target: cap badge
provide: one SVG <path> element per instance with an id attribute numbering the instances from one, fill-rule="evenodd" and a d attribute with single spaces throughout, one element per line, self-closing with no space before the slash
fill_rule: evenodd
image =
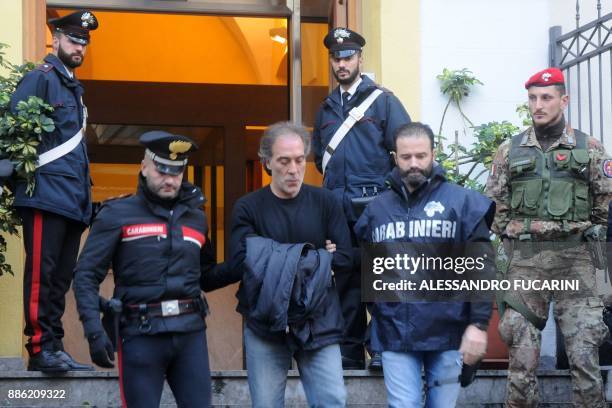
<path id="1" fill-rule="evenodd" d="M 168 156 L 173 160 L 176 160 L 177 156 L 177 154 L 181 153 L 185 153 L 190 150 L 190 149 L 192 145 L 190 142 L 179 140 L 175 141 L 174 141 L 169 144 L 169 151 L 172 153 Z"/>
<path id="2" fill-rule="evenodd" d="M 342 28 L 339 28 L 334 31 L 334 37 L 336 40 L 338 44 L 342 44 L 344 41 L 344 39 L 346 39 L 350 38 L 350 34 L 346 29 Z"/>
<path id="3" fill-rule="evenodd" d="M 86 12 L 81 15 L 81 24 L 83 28 L 88 28 L 91 23 L 92 26 L 95 22 L 94 16 L 89 12 Z"/>
<path id="4" fill-rule="evenodd" d="M 549 80 L 552 76 L 552 74 L 547 72 L 546 72 L 544 73 L 543 73 L 541 77 L 543 81 L 548 82 Z"/>

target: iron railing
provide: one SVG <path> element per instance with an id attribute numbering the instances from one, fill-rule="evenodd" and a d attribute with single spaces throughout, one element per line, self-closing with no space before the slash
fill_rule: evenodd
<path id="1" fill-rule="evenodd" d="M 568 33 L 562 34 L 561 26 L 555 26 L 550 29 L 550 66 L 559 67 L 564 73 L 566 80 L 566 85 L 570 98 L 567 114 L 567 119 L 569 123 L 586 132 L 604 141 L 604 134 L 611 135 L 612 129 L 612 12 L 602 16 L 602 7 L 601 0 L 597 0 L 597 19 L 580 26 L 580 2 L 576 0 L 576 28 Z"/>

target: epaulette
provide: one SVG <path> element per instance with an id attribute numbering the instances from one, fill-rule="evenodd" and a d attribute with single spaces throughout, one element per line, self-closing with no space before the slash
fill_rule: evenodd
<path id="1" fill-rule="evenodd" d="M 93 202 L 92 205 L 92 216 L 90 224 L 96 216 L 102 209 L 104 207 L 108 204 L 114 201 L 132 196 L 134 194 L 123 194 L 117 196 L 111 197 L 106 199 L 101 202 Z"/>
<path id="2" fill-rule="evenodd" d="M 124 198 L 130 197 L 132 194 L 122 194 L 115 197 L 111 197 L 101 202 L 99 201 L 94 201 L 92 204 L 91 214 L 91 218 L 89 221 L 89 225 L 93 224 L 93 222 L 96 217 L 104 207 L 105 206 L 111 202 L 117 200 Z"/>
<path id="3" fill-rule="evenodd" d="M 37 70 L 47 73 L 53 70 L 54 66 L 51 64 L 47 63 L 43 63 L 36 66 L 34 69 Z"/>
<path id="4" fill-rule="evenodd" d="M 115 200 L 127 198 L 133 195 L 133 193 L 129 193 L 127 194 L 123 194 L 116 196 L 110 197 L 102 201 L 102 205 L 103 205 L 112 201 L 116 201 Z"/>

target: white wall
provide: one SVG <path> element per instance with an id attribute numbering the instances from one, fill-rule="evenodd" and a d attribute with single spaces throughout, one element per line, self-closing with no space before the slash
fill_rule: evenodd
<path id="1" fill-rule="evenodd" d="M 549 27 L 562 24 L 564 33 L 575 27 L 575 0 L 421 0 L 421 41 L 422 121 L 429 124 L 437 131 L 446 101 L 441 95 L 436 77 L 444 68 L 455 69 L 468 68 L 483 82 L 484 86 L 476 86 L 463 105 L 464 111 L 475 124 L 505 120 L 521 125 L 515 110 L 517 105 L 527 100 L 524 83 L 530 75 L 548 66 Z M 453 137 L 455 129 L 460 130 L 460 142 L 465 145 L 471 145 L 473 138 L 463 135 L 464 126 L 457 111 L 452 108 L 446 118 L 443 134 L 448 137 Z M 596 17 L 595 0 L 582 0 L 581 4 L 583 17 L 581 21 L 585 23 Z M 602 0 L 602 15 L 610 11 L 612 0 Z M 612 144 L 607 148 L 612 151 Z"/>
<path id="2" fill-rule="evenodd" d="M 564 34 L 576 28 L 576 0 L 552 0 L 556 6 L 550 8 L 550 13 L 552 25 L 561 25 Z M 580 24 L 582 25 L 591 21 L 597 18 L 597 0 L 579 0 L 580 12 Z M 608 13 L 612 12 L 612 2 L 609 0 L 601 0 L 601 14 L 602 16 Z"/>

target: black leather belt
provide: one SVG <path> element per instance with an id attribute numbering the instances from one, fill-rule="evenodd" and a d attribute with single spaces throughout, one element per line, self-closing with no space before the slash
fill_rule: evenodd
<path id="1" fill-rule="evenodd" d="M 132 305 L 127 305 L 125 309 L 128 317 L 137 317 L 141 316 L 154 317 L 167 317 L 199 312 L 202 308 L 200 299 L 183 299 L 181 300 L 168 300 L 157 303 L 140 304 Z"/>

